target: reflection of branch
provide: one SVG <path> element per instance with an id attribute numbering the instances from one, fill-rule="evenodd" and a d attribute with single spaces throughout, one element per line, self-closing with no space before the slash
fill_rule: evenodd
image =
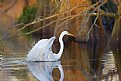
<path id="1" fill-rule="evenodd" d="M 108 73 L 101 76 L 101 80 L 106 78 L 109 79 L 109 77 L 112 79 L 116 78 L 113 76 L 118 75 L 117 69 L 115 68 L 113 68 L 113 69 L 108 72 Z M 111 81 L 112 81 L 112 80 L 111 79 Z"/>

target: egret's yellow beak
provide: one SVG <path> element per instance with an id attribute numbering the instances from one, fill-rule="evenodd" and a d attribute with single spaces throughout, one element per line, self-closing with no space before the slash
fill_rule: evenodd
<path id="1" fill-rule="evenodd" d="M 76 36 L 70 33 L 66 34 L 74 37 L 76 37 Z"/>

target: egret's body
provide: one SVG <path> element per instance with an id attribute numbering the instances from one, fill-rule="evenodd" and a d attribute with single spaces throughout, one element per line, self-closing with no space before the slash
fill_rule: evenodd
<path id="1" fill-rule="evenodd" d="M 60 50 L 58 54 L 53 53 L 52 50 L 52 45 L 55 39 L 55 37 L 51 37 L 50 39 L 43 39 L 37 42 L 35 45 L 30 51 L 27 56 L 27 61 L 58 61 L 60 59 L 63 52 L 64 47 L 63 40 L 62 40 L 64 36 L 65 35 L 69 35 L 73 36 L 73 35 L 66 31 L 63 31 L 60 36 L 59 38 L 60 46 Z"/>

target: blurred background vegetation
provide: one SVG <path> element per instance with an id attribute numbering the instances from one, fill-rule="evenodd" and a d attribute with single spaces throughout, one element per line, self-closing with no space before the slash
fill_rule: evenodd
<path id="1" fill-rule="evenodd" d="M 120 0 L 1 0 L 0 3 L 0 14 L 1 18 L 0 22 L 1 40 L 14 38 L 19 41 L 15 41 L 17 42 L 22 42 L 20 43 L 22 48 L 25 45 L 26 45 L 26 49 L 30 46 L 32 41 L 36 41 L 42 38 L 49 38 L 54 35 L 58 38 L 60 33 L 64 30 L 67 30 L 73 34 L 76 35 L 76 41 L 82 42 L 86 42 L 90 41 L 95 42 L 93 41 L 98 41 L 106 39 L 110 39 L 114 42 L 118 40 L 118 42 L 119 42 L 121 38 L 120 31 L 121 31 L 120 26 L 120 12 L 121 12 L 120 8 L 121 4 Z M 28 44 L 22 44 L 23 42 L 24 41 L 31 43 Z M 67 38 L 63 41 L 68 41 L 68 36 Z M 8 44 L 12 42 L 10 42 L 6 41 Z M 29 40 L 27 37 L 24 36 L 29 36 Z M 30 42 L 30 40 L 31 38 L 31 42 Z"/>

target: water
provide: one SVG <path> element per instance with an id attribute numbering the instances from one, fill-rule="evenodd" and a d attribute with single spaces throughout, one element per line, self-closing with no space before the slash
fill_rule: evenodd
<path id="1" fill-rule="evenodd" d="M 107 42 L 105 42 L 82 44 L 75 42 L 68 42 L 70 43 L 66 43 L 65 47 L 64 52 L 60 61 L 54 62 L 26 62 L 26 53 L 24 54 L 19 53 L 3 54 L 0 55 L 0 77 L 0 81 L 41 81 L 82 81 L 121 81 L 121 67 L 120 58 L 121 60 L 120 54 L 113 52 Z M 58 44 L 55 44 L 53 48 L 54 53 L 55 52 L 58 52 L 59 46 L 58 48 Z"/>

